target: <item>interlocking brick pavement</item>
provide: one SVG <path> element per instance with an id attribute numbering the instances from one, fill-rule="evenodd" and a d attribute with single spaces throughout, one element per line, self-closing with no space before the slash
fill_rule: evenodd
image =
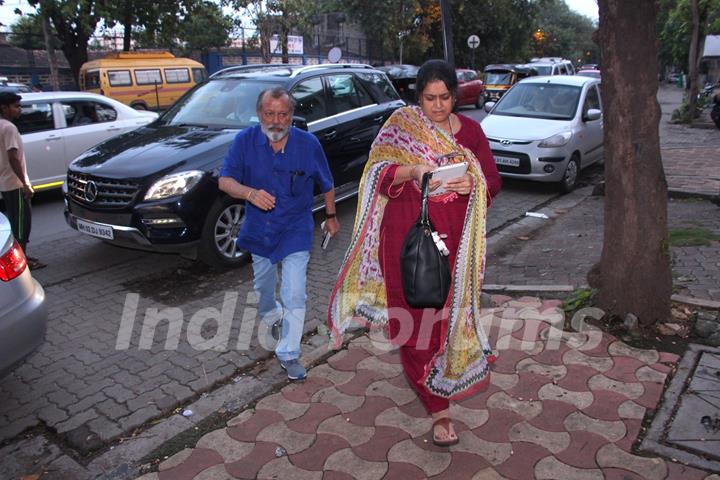
<path id="1" fill-rule="evenodd" d="M 680 478 L 717 480 L 717 475 L 631 450 L 641 431 L 641 420 L 647 408 L 653 408 L 659 400 L 666 374 L 678 357 L 632 347 L 596 329 L 583 336 L 557 330 L 553 317 L 561 314 L 560 308 L 530 297 L 509 301 L 507 297 L 493 296 L 501 305 L 492 312 L 496 321 L 507 316 L 514 324 L 507 328 L 491 328 L 498 344 L 507 337 L 542 340 L 525 342 L 535 355 L 508 341 L 509 350 L 500 350 L 489 390 L 450 406 L 461 443 L 448 449 L 432 445 L 431 421 L 405 379 L 395 351 L 387 352 L 367 336 L 358 337 L 320 366 L 310 369 L 306 383 L 294 383 L 265 398 L 230 422 L 160 463 L 156 471 L 141 476 L 138 480 L 198 480 L 212 478 L 337 478 L 374 479 L 390 478 L 547 479 L 597 479 L 632 478 L 660 480 Z M 327 400 L 339 391 L 346 392 L 338 404 Z M 562 351 L 541 356 L 552 349 Z"/>

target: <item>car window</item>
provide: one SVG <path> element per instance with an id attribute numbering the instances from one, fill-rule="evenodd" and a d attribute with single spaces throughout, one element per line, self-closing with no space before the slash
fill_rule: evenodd
<path id="1" fill-rule="evenodd" d="M 372 104 L 372 100 L 362 87 L 355 82 L 353 74 L 332 74 L 327 76 L 330 89 L 330 93 L 337 113 L 339 113 Z"/>
<path id="2" fill-rule="evenodd" d="M 192 71 L 193 77 L 193 81 L 194 79 L 195 83 L 200 83 L 206 79 L 206 74 L 204 69 L 200 68 L 193 68 Z"/>
<path id="3" fill-rule="evenodd" d="M 95 89 L 100 88 L 100 72 L 96 70 L 97 71 L 89 71 L 85 72 L 84 79 L 84 89 Z"/>
<path id="4" fill-rule="evenodd" d="M 585 100 L 583 107 L 583 115 L 587 114 L 589 109 L 595 109 L 602 110 L 600 99 L 596 86 L 591 86 L 588 91 Z"/>
<path id="5" fill-rule="evenodd" d="M 477 80 L 477 75 L 475 72 L 471 71 L 467 72 L 465 72 L 466 80 L 467 81 L 472 81 Z"/>
<path id="6" fill-rule="evenodd" d="M 328 116 L 324 90 L 321 77 L 316 77 L 300 82 L 292 88 L 291 93 L 296 101 L 295 114 L 304 118 L 308 123 Z"/>
<path id="7" fill-rule="evenodd" d="M 551 75 L 553 70 L 551 66 L 547 66 L 533 65 L 533 66 L 537 71 L 539 76 L 540 75 Z"/>
<path id="8" fill-rule="evenodd" d="M 135 80 L 138 85 L 147 85 L 162 84 L 162 80 L 159 69 L 146 69 L 142 70 L 135 70 Z"/>
<path id="9" fill-rule="evenodd" d="M 559 120 L 571 120 L 575 115 L 581 91 L 580 87 L 566 85 L 539 83 L 519 83 L 504 95 L 493 110 L 493 114 L 512 116 L 540 118 Z"/>
<path id="10" fill-rule="evenodd" d="M 92 124 L 113 121 L 117 118 L 117 112 L 111 107 L 101 103 L 92 101 L 63 101 L 61 104 L 66 120 L 67 127 L 72 127 Z"/>
<path id="11" fill-rule="evenodd" d="M 358 72 L 357 76 L 363 85 L 377 101 L 379 103 L 401 99 L 385 75 L 375 72 Z"/>
<path id="12" fill-rule="evenodd" d="M 189 72 L 187 68 L 166 68 L 164 70 L 165 78 L 167 83 L 188 83 L 190 80 L 190 76 Z"/>
<path id="13" fill-rule="evenodd" d="M 129 70 L 113 70 L 107 72 L 109 85 L 114 87 L 119 86 L 132 86 L 132 81 L 131 76 Z"/>
<path id="14" fill-rule="evenodd" d="M 512 74 L 503 72 L 491 72 L 485 72 L 485 83 L 492 85 L 510 85 L 512 82 Z"/>
<path id="15" fill-rule="evenodd" d="M 183 125 L 235 129 L 242 128 L 258 123 L 256 111 L 256 101 L 259 93 L 265 89 L 277 85 L 272 83 L 247 79 L 228 78 L 213 80 L 194 89 L 184 96 L 160 117 L 160 125 Z"/>
<path id="16" fill-rule="evenodd" d="M 54 122 L 51 103 L 41 102 L 39 103 L 22 103 L 22 112 L 20 116 L 15 122 L 18 129 L 21 134 L 31 133 L 52 130 L 54 129 Z"/>

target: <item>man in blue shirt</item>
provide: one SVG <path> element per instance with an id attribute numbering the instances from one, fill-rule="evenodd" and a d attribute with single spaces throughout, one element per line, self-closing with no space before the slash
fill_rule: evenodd
<path id="1" fill-rule="evenodd" d="M 306 303 L 306 274 L 314 227 L 312 212 L 314 186 L 317 184 L 325 199 L 326 232 L 334 236 L 340 227 L 336 217 L 333 179 L 322 147 L 314 135 L 291 126 L 295 102 L 285 88 L 275 87 L 264 91 L 259 95 L 256 109 L 261 125 L 243 129 L 235 138 L 225 158 L 219 181 L 219 188 L 231 197 L 246 200 L 245 217 L 236 244 L 252 254 L 255 289 L 259 298 L 259 312 L 264 323 L 282 325 L 275 353 L 291 381 L 305 378 L 306 370 L 299 361 Z M 281 266 L 280 301 L 276 299 L 276 292 L 278 262 Z"/>

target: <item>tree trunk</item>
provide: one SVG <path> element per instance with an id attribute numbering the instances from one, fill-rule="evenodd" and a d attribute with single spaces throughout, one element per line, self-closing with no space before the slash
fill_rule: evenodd
<path id="1" fill-rule="evenodd" d="M 48 18 L 45 12 L 41 10 L 40 14 L 41 16 L 42 25 L 44 40 L 48 58 L 50 73 L 50 83 L 52 91 L 60 91 L 59 77 L 58 72 L 57 58 L 53 44 L 54 39 L 52 37 L 50 33 L 50 27 Z"/>
<path id="2" fill-rule="evenodd" d="M 694 122 L 697 99 L 698 87 L 698 64 L 699 46 L 700 32 L 701 28 L 700 21 L 700 14 L 698 0 L 690 0 L 690 5 L 692 17 L 692 29 L 689 56 L 688 75 L 690 88 L 688 90 L 688 112 L 687 119 L 688 123 Z"/>
<path id="3" fill-rule="evenodd" d="M 282 63 L 287 64 L 289 63 L 289 59 L 288 42 L 289 29 L 283 24 L 279 37 L 279 42 L 281 43 L 281 47 Z"/>
<path id="4" fill-rule="evenodd" d="M 599 269 L 599 308 L 623 318 L 629 313 L 635 314 L 644 326 L 669 318 L 672 283 L 668 245 L 667 218 L 667 186 L 661 160 L 658 129 L 660 110 L 657 100 L 658 77 L 656 24 L 657 4 L 656 0 L 599 0 L 600 23 L 599 33 L 603 62 L 603 82 L 605 170 L 606 182 L 604 242 Z"/>
<path id="5" fill-rule="evenodd" d="M 123 51 L 130 51 L 131 45 L 132 34 L 133 20 L 133 13 L 132 11 L 133 5 L 131 0 L 125 0 L 123 16 L 123 26 L 124 30 L 123 39 Z"/>

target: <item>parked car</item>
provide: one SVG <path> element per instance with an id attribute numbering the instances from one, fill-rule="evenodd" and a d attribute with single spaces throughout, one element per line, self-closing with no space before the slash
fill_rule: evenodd
<path id="1" fill-rule="evenodd" d="M 139 112 L 119 102 L 97 94 L 78 92 L 39 92 L 21 94 L 22 113 L 16 124 L 22 136 L 30 180 L 35 190 L 42 190 L 61 187 L 71 161 L 86 150 L 105 140 L 148 124 L 157 118 L 159 114 L 152 112 Z"/>
<path id="2" fill-rule="evenodd" d="M 419 67 L 414 65 L 398 64 L 376 67 L 381 71 L 385 72 L 402 99 L 409 104 L 417 103 L 415 86 L 417 74 Z"/>
<path id="3" fill-rule="evenodd" d="M 456 104 L 457 106 L 472 105 L 482 108 L 484 101 L 484 85 L 476 71 L 465 69 L 457 69 L 456 73 L 458 81 L 458 88 Z"/>
<path id="4" fill-rule="evenodd" d="M 506 91 L 513 85 L 522 79 L 531 76 L 538 75 L 537 71 L 529 65 L 501 64 L 489 64 L 484 69 L 484 83 L 485 89 L 484 91 L 485 101 L 498 101 Z"/>
<path id="5" fill-rule="evenodd" d="M 27 265 L 27 261 L 20 246 L 14 238 L 7 218 L 0 212 L 0 376 L 5 375 L 13 367 L 43 342 L 47 321 L 47 314 L 44 289 L 33 279 Z"/>
<path id="6" fill-rule="evenodd" d="M 584 70 L 579 70 L 575 75 L 591 77 L 600 79 L 601 77 L 601 73 L 599 70 L 593 69 L 582 69 Z"/>
<path id="7" fill-rule="evenodd" d="M 490 112 L 480 123 L 490 143 L 499 172 L 506 177 L 547 182 L 557 182 L 562 191 L 571 191 L 576 185 L 581 169 L 601 160 L 603 155 L 603 121 L 599 79 L 582 76 L 557 76 L 553 77 L 532 77 L 523 80 L 510 89 L 497 103 L 487 103 L 484 108 Z"/>
<path id="8" fill-rule="evenodd" d="M 66 187 L 66 220 L 71 227 L 114 244 L 156 251 L 179 252 L 217 266 L 235 266 L 242 262 L 247 253 L 236 249 L 235 240 L 244 215 L 244 201 L 229 197 L 217 189 L 218 174 L 229 146 L 239 130 L 258 123 L 256 100 L 262 90 L 274 86 L 286 87 L 296 101 L 294 124 L 316 135 L 323 146 L 333 173 L 338 201 L 354 196 L 372 143 L 380 128 L 393 111 L 404 104 L 384 73 L 369 66 L 324 64 L 314 66 L 282 65 L 230 67 L 217 73 L 187 93 L 154 123 L 96 146 L 74 161 L 68 170 Z M 322 194 L 316 197 L 316 208 L 322 208 Z"/>
<path id="9" fill-rule="evenodd" d="M 541 58 L 535 58 L 531 59 L 530 63 L 537 71 L 540 76 L 548 75 L 575 75 L 575 70 L 571 61 L 558 57 L 543 57 Z"/>
<path id="10" fill-rule="evenodd" d="M 32 88 L 27 85 L 20 83 L 9 82 L 7 77 L 0 77 L 0 92 L 22 93 L 31 92 Z"/>

